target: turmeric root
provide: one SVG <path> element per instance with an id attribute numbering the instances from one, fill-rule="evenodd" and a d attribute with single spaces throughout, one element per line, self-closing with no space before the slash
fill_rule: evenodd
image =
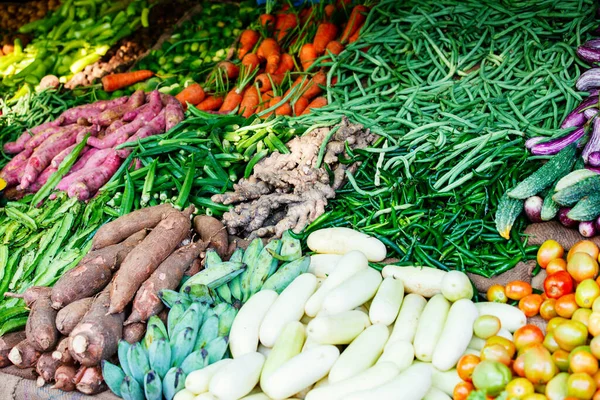
<path id="1" fill-rule="evenodd" d="M 26 335 L 24 331 L 19 331 L 17 332 L 9 333 L 0 337 L 0 369 L 10 365 L 11 363 L 8 357 L 10 352 L 17 344 L 26 339 Z"/>
<path id="2" fill-rule="evenodd" d="M 31 345 L 27 339 L 24 339 L 12 348 L 8 356 L 9 360 L 18 368 L 24 369 L 25 368 L 34 367 L 40 356 L 40 353 Z"/>
<path id="3" fill-rule="evenodd" d="M 27 321 L 25 330 L 28 342 L 37 350 L 41 352 L 46 352 L 54 349 L 59 339 L 59 333 L 56 326 L 56 319 L 57 311 L 52 307 L 52 303 L 49 296 L 40 296 L 32 305 L 30 314 Z"/>

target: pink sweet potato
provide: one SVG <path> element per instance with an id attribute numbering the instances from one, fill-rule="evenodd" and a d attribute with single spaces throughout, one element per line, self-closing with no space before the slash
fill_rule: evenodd
<path id="1" fill-rule="evenodd" d="M 26 335 L 24 331 L 20 331 L 16 332 L 10 333 L 3 335 L 5 336 L 0 336 L 0 369 L 10 365 L 11 361 L 9 360 L 8 356 L 13 347 L 14 347 L 26 338 Z"/>
<path id="2" fill-rule="evenodd" d="M 33 367 L 36 363 L 40 356 L 40 353 L 29 343 L 27 339 L 24 339 L 12 348 L 8 356 L 9 360 L 18 368 L 24 369 Z"/>
<path id="3" fill-rule="evenodd" d="M 48 352 L 42 354 L 39 359 L 36 366 L 36 371 L 39 376 L 37 382 L 37 386 L 40 387 L 44 386 L 48 382 L 54 381 L 55 375 L 57 369 L 61 364 L 60 360 L 55 360 L 52 356 L 52 352 Z"/>
<path id="4" fill-rule="evenodd" d="M 69 351 L 69 342 L 71 340 L 67 337 L 63 337 L 59 342 L 57 346 L 55 351 L 52 352 L 52 356 L 55 360 L 60 361 L 61 364 L 66 364 L 70 365 L 74 363 L 74 361 Z"/>
<path id="5" fill-rule="evenodd" d="M 191 225 L 189 217 L 194 206 L 187 210 L 170 214 L 158 224 L 138 246 L 131 251 L 122 264 L 112 283 L 111 296 L 110 313 L 121 313 L 127 304 L 132 300 L 142 283 L 148 279 L 157 268 L 177 247 L 181 241 L 188 235 Z"/>
<path id="6" fill-rule="evenodd" d="M 52 159 L 51 164 L 52 167 L 58 168 L 62 162 L 66 157 L 68 155 L 73 151 L 77 144 L 73 144 L 63 150 Z"/>
<path id="7" fill-rule="evenodd" d="M 64 335 L 68 336 L 70 333 L 81 320 L 89 309 L 93 301 L 92 297 L 85 298 L 75 301 L 67 305 L 59 311 L 58 311 L 56 319 L 56 325 L 59 332 Z"/>
<path id="8" fill-rule="evenodd" d="M 45 130 L 50 128 L 54 128 L 62 124 L 63 120 L 62 118 L 58 118 L 57 120 L 44 123 L 35 127 L 31 129 L 25 130 L 15 142 L 9 142 L 4 145 L 4 151 L 9 154 L 16 154 L 24 150 L 27 143 L 36 135 Z"/>
<path id="9" fill-rule="evenodd" d="M 57 281 L 52 289 L 51 297 L 52 305 L 55 309 L 59 309 L 68 305 L 78 300 L 93 296 L 106 287 L 112 277 L 113 271 L 117 269 L 130 251 L 142 241 L 146 235 L 146 230 L 135 233 L 121 243 L 114 245 L 108 246 L 100 250 L 93 251 L 84 257 L 76 267 L 68 271 Z"/>
<path id="10" fill-rule="evenodd" d="M 33 152 L 32 150 L 24 150 L 7 163 L 4 168 L 0 172 L 0 177 L 6 182 L 8 186 L 13 186 L 19 183 L 24 172 L 25 167 L 29 158 Z"/>
<path id="11" fill-rule="evenodd" d="M 166 107 L 166 112 L 165 116 L 166 120 L 166 126 L 165 131 L 169 131 L 183 120 L 184 116 L 183 108 L 179 102 L 176 102 L 176 104 L 168 104 Z"/>
<path id="12" fill-rule="evenodd" d="M 95 366 L 99 364 L 101 360 L 110 358 L 117 352 L 118 342 L 122 337 L 124 313 L 108 313 L 111 301 L 110 294 L 113 282 L 95 298 L 88 312 L 81 321 L 70 334 L 69 350 L 73 358 L 84 366 Z"/>
<path id="13" fill-rule="evenodd" d="M 64 124 L 69 124 L 77 122 L 81 118 L 89 119 L 89 118 L 93 117 L 110 108 L 121 106 L 128 101 L 128 97 L 122 97 L 112 100 L 103 100 L 92 103 L 72 108 L 62 113 L 60 117 L 64 119 Z"/>
<path id="14" fill-rule="evenodd" d="M 104 186 L 117 171 L 123 162 L 123 158 L 119 157 L 115 150 L 111 149 L 112 151 L 104 161 L 102 165 L 94 170 L 91 170 L 87 173 L 82 175 L 78 180 L 71 184 L 67 190 L 68 197 L 76 197 L 81 201 L 87 200 L 93 197 L 102 186 Z"/>
<path id="15" fill-rule="evenodd" d="M 100 249 L 120 242 L 137 232 L 141 230 L 154 228 L 158 223 L 172 213 L 179 212 L 169 204 L 162 204 L 157 206 L 142 209 L 134 211 L 113 221 L 106 224 L 99 228 L 92 240 L 92 250 Z"/>
<path id="16" fill-rule="evenodd" d="M 112 149 L 99 150 L 97 149 L 90 149 L 82 158 L 75 163 L 71 169 L 71 173 L 64 177 L 59 183 L 56 188 L 62 191 L 66 191 L 70 185 L 87 172 L 102 165 L 107 156 L 112 152 Z"/>
<path id="17" fill-rule="evenodd" d="M 42 131 L 29 140 L 25 146 L 25 149 L 33 150 L 41 145 L 45 140 L 49 138 L 53 135 L 63 132 L 67 130 L 72 130 L 78 127 L 77 125 L 70 125 L 66 126 L 51 127 L 46 129 Z"/>
<path id="18" fill-rule="evenodd" d="M 123 340 L 127 341 L 128 343 L 133 344 L 138 342 L 144 337 L 146 330 L 146 324 L 141 322 L 134 322 L 136 323 L 131 323 L 124 326 L 123 331 Z"/>
<path id="19" fill-rule="evenodd" d="M 12 293 L 8 292 L 3 295 L 6 297 L 23 299 L 27 307 L 31 308 L 34 303 L 38 298 L 43 297 L 48 297 L 52 291 L 52 288 L 48 287 L 38 286 L 32 286 L 24 291 L 23 293 Z"/>
<path id="20" fill-rule="evenodd" d="M 199 215 L 194 218 L 193 222 L 194 230 L 199 234 L 202 241 L 208 243 L 210 247 L 215 249 L 221 258 L 226 258 L 228 255 L 229 244 L 227 231 L 224 225 L 216 218 L 206 215 Z"/>
<path id="21" fill-rule="evenodd" d="M 90 122 L 101 126 L 108 126 L 116 120 L 120 119 L 124 114 L 141 106 L 145 101 L 145 95 L 142 90 L 138 90 L 132 94 L 129 98 L 126 103 L 113 107 L 107 109 L 100 114 L 96 116 L 89 119 Z"/>
<path id="22" fill-rule="evenodd" d="M 140 139 L 151 136 L 159 134 L 165 132 L 166 117 L 165 119 L 166 112 L 164 108 L 158 114 L 158 115 L 149 122 L 142 127 L 134 134 L 130 137 L 121 143 L 130 142 L 134 142 Z M 117 150 L 117 154 L 122 158 L 127 158 L 131 151 L 130 149 L 121 149 Z"/>
<path id="23" fill-rule="evenodd" d="M 27 321 L 25 330 L 28 342 L 37 350 L 41 352 L 46 352 L 54 349 L 59 339 L 59 333 L 56 327 L 56 319 L 57 311 L 52 306 L 52 302 L 49 295 L 45 296 L 41 296 L 32 304 L 30 314 Z"/>
<path id="24" fill-rule="evenodd" d="M 92 395 L 100 393 L 106 390 L 107 387 L 103 380 L 101 368 L 100 366 L 96 366 L 92 367 L 86 367 L 81 376 L 78 376 L 78 381 L 76 385 L 77 390 L 83 393 L 88 395 Z"/>
<path id="25" fill-rule="evenodd" d="M 137 292 L 134 300 L 131 313 L 125 324 L 129 324 L 147 320 L 152 316 L 157 314 L 165 307 L 158 296 L 159 291 L 165 289 L 173 290 L 177 288 L 185 272 L 194 261 L 207 246 L 203 243 L 193 243 L 178 249 L 165 259 L 145 282 L 141 286 Z"/>
<path id="26" fill-rule="evenodd" d="M 57 171 L 57 168 L 51 165 L 45 168 L 35 181 L 29 186 L 28 191 L 36 193 L 48 180 L 53 173 Z"/>
<path id="27" fill-rule="evenodd" d="M 75 391 L 75 386 L 74 379 L 77 372 L 76 366 L 71 365 L 60 365 L 57 369 L 54 377 L 55 383 L 53 388 L 62 390 L 66 392 Z"/>

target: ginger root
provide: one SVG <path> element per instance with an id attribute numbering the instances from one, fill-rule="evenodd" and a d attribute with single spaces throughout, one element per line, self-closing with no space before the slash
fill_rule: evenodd
<path id="1" fill-rule="evenodd" d="M 344 117 L 341 124 L 334 128 L 320 128 L 292 140 L 287 145 L 290 151 L 289 155 L 275 152 L 255 165 L 253 175 L 247 179 L 241 179 L 234 187 L 234 191 L 213 196 L 212 201 L 226 205 L 238 204 L 224 215 L 222 219 L 230 234 L 248 238 L 261 237 L 279 237 L 288 229 L 299 232 L 325 212 L 325 208 L 329 199 L 335 198 L 335 191 L 341 187 L 344 182 L 346 169 L 352 171 L 358 167 L 358 163 L 344 164 L 338 162 L 339 155 L 349 158 L 345 151 L 346 143 L 350 149 L 365 148 L 375 140 L 376 136 L 359 124 L 352 124 Z M 329 140 L 320 166 L 317 168 L 320 148 L 332 129 L 337 129 Z"/>

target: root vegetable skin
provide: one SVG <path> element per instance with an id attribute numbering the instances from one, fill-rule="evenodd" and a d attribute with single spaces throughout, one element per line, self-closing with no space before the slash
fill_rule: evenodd
<path id="1" fill-rule="evenodd" d="M 52 290 L 52 288 L 40 286 L 34 286 L 27 289 L 24 293 L 20 294 L 10 293 L 5 293 L 5 297 L 18 298 L 23 299 L 27 307 L 31 308 L 36 300 L 41 297 L 49 296 Z"/>
<path id="2" fill-rule="evenodd" d="M 100 114 L 95 117 L 90 118 L 89 121 L 94 124 L 102 126 L 108 126 L 112 123 L 120 118 L 126 113 L 130 111 L 134 110 L 143 105 L 145 101 L 145 95 L 143 91 L 139 90 L 132 94 L 129 98 L 126 103 L 113 107 L 107 109 Z"/>
<path id="3" fill-rule="evenodd" d="M 69 351 L 69 338 L 64 336 L 59 342 L 57 346 L 55 351 L 52 352 L 52 356 L 55 360 L 60 361 L 61 364 L 70 364 L 68 365 L 75 363 Z"/>
<path id="4" fill-rule="evenodd" d="M 29 158 L 33 152 L 32 150 L 26 150 L 15 156 L 12 160 L 8 162 L 5 166 L 0 172 L 0 177 L 6 182 L 8 186 L 13 186 L 19 183 L 24 172 L 24 168 L 27 164 Z"/>
<path id="5" fill-rule="evenodd" d="M 9 360 L 8 356 L 13 347 L 14 347 L 26 338 L 26 335 L 24 331 L 15 332 L 0 336 L 0 369 L 10 365 L 11 361 Z"/>
<path id="6" fill-rule="evenodd" d="M 49 296 L 40 296 L 33 304 L 31 308 L 31 312 L 28 318 L 25 329 L 28 342 L 38 351 L 43 352 L 53 350 L 57 343 L 59 338 L 59 333 L 56 326 L 56 319 L 57 311 L 52 306 L 52 302 Z"/>
<path id="7" fill-rule="evenodd" d="M 165 127 L 164 129 L 166 133 L 181 122 L 184 118 L 184 114 L 182 106 L 179 104 L 167 104 L 165 108 Z"/>
<path id="8" fill-rule="evenodd" d="M 26 149 L 26 145 L 34 136 L 43 131 L 50 128 L 54 128 L 61 125 L 64 119 L 58 118 L 57 120 L 41 124 L 34 128 L 30 129 L 24 131 L 15 142 L 10 142 L 6 143 L 3 147 L 4 151 L 9 154 L 16 154 L 21 152 Z"/>
<path id="9" fill-rule="evenodd" d="M 81 320 L 89 309 L 93 301 L 93 298 L 89 297 L 72 302 L 58 312 L 56 318 L 56 325 L 59 332 L 67 337 Z"/>
<path id="10" fill-rule="evenodd" d="M 206 215 L 199 215 L 194 218 L 193 223 L 194 230 L 199 234 L 202 241 L 209 244 L 209 247 L 214 248 L 221 258 L 225 258 L 228 254 L 229 245 L 228 236 L 225 226 L 216 218 Z"/>
<path id="11" fill-rule="evenodd" d="M 109 313 L 121 313 L 125 307 L 133 298 L 136 292 L 142 284 L 173 251 L 177 246 L 188 234 L 191 226 L 188 213 L 177 213 L 170 214 L 156 226 L 148 236 L 126 257 L 114 279 L 111 288 Z"/>
<path id="12" fill-rule="evenodd" d="M 13 347 L 9 353 L 8 358 L 16 367 L 21 369 L 34 367 L 40 356 L 40 353 L 31 345 L 27 339 L 25 339 Z"/>
<path id="13" fill-rule="evenodd" d="M 53 388 L 68 392 L 75 390 L 75 386 L 74 379 L 77 372 L 76 368 L 71 365 L 62 365 L 57 368 L 54 378 L 55 382 Z"/>
<path id="14" fill-rule="evenodd" d="M 78 377 L 78 381 L 76 385 L 77 390 L 83 393 L 89 395 L 93 395 L 105 391 L 107 387 L 103 380 L 101 368 L 100 366 L 96 366 L 92 367 L 88 367 L 84 369 L 82 374 Z"/>
<path id="15" fill-rule="evenodd" d="M 123 340 L 124 340 L 131 344 L 134 344 L 138 342 L 143 338 L 146 331 L 146 324 L 141 322 L 138 322 L 125 325 L 123 329 Z"/>
<path id="16" fill-rule="evenodd" d="M 38 386 L 42 386 L 46 383 L 50 382 L 54 380 L 55 374 L 57 369 L 61 364 L 60 360 L 57 360 L 52 357 L 52 353 L 48 352 L 41 355 L 37 363 L 36 367 L 36 371 L 39 375 L 38 382 Z"/>

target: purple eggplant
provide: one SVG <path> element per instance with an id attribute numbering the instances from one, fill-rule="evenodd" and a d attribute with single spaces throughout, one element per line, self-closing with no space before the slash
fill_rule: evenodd
<path id="1" fill-rule="evenodd" d="M 542 222 L 541 214 L 543 202 L 542 198 L 538 196 L 530 196 L 524 203 L 524 210 L 528 219 L 533 223 Z"/>
<path id="2" fill-rule="evenodd" d="M 592 89 L 600 88 L 600 68 L 592 68 L 592 69 L 585 71 L 579 78 L 576 83 L 576 87 L 579 91 L 588 92 Z"/>
<path id="3" fill-rule="evenodd" d="M 589 170 L 597 173 L 600 174 L 600 167 L 595 167 L 588 165 L 586 165 L 585 168 Z"/>
<path id="4" fill-rule="evenodd" d="M 595 227 L 597 231 L 600 231 L 600 215 L 599 218 L 598 216 L 594 222 Z"/>
<path id="5" fill-rule="evenodd" d="M 552 155 L 556 154 L 564 148 L 570 144 L 574 143 L 580 139 L 585 135 L 585 131 L 583 127 L 581 127 L 559 138 L 554 139 L 546 142 L 535 145 L 531 150 L 532 154 L 537 155 Z"/>
<path id="6" fill-rule="evenodd" d="M 593 39 L 584 43 L 582 46 L 585 47 L 593 49 L 600 49 L 600 39 Z"/>
<path id="7" fill-rule="evenodd" d="M 579 232 L 582 236 L 587 238 L 595 236 L 597 231 L 595 225 L 594 221 L 584 221 L 579 223 L 579 227 L 578 228 Z"/>
<path id="8" fill-rule="evenodd" d="M 591 167 L 600 167 L 600 151 L 596 151 L 591 153 L 590 153 L 588 157 L 588 165 Z"/>
<path id="9" fill-rule="evenodd" d="M 561 208 L 559 211 L 558 216 L 560 223 L 564 226 L 568 228 L 575 228 L 578 226 L 579 222 L 571 219 L 566 215 L 571 211 L 571 208 Z"/>
<path id="10" fill-rule="evenodd" d="M 586 62 L 590 64 L 592 64 L 600 62 L 600 49 L 596 49 L 583 46 L 581 46 L 577 48 L 576 52 L 579 58 Z"/>
<path id="11" fill-rule="evenodd" d="M 600 118 L 594 118 L 592 126 L 592 131 L 589 140 L 585 146 L 582 153 L 582 157 L 585 163 L 588 163 L 588 159 L 590 154 L 594 152 L 600 151 Z"/>
<path id="12" fill-rule="evenodd" d="M 596 108 L 590 108 L 583 111 L 584 115 L 588 120 L 594 117 L 598 114 L 598 109 Z"/>
<path id="13" fill-rule="evenodd" d="M 586 108 L 598 103 L 598 95 L 594 95 L 588 97 L 565 118 L 561 125 L 561 128 L 564 129 L 575 126 L 580 127 L 586 122 L 586 118 L 583 112 Z"/>
<path id="14" fill-rule="evenodd" d="M 525 143 L 525 147 L 529 150 L 531 150 L 534 146 L 547 139 L 546 137 L 538 136 L 540 137 L 535 137 L 528 139 Z"/>

